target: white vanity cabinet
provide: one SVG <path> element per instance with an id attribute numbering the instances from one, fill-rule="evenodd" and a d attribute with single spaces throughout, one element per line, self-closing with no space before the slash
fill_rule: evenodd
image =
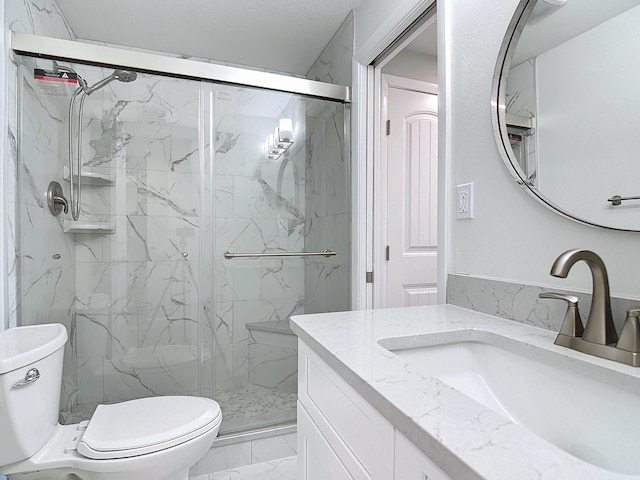
<path id="1" fill-rule="evenodd" d="M 298 434 L 298 480 L 370 480 L 450 480 L 438 468 L 396 430 L 393 425 L 378 412 L 326 363 L 303 342 L 299 342 Z"/>
<path id="2" fill-rule="evenodd" d="M 394 476 L 395 480 L 452 480 L 447 476 L 441 470 L 414 445 L 400 433 L 396 431 L 395 458 L 395 463 Z"/>

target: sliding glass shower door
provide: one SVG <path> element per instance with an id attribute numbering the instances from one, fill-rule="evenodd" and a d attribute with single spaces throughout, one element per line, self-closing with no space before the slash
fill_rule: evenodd
<path id="1" fill-rule="evenodd" d="M 211 250 L 211 237 L 203 235 L 210 217 L 210 182 L 205 178 L 210 167 L 201 132 L 207 127 L 202 106 L 204 96 L 202 83 L 141 74 L 132 83 L 113 82 L 85 97 L 83 117 L 78 120 L 78 108 L 69 115 L 69 102 L 79 83 L 70 75 L 55 75 L 53 62 L 23 58 L 20 72 L 19 209 L 20 320 L 22 324 L 57 322 L 65 324 L 70 336 L 65 357 L 62 415 L 64 421 L 76 421 L 88 418 L 97 404 L 156 395 L 186 394 L 195 395 L 212 392 L 213 345 L 203 312 L 208 285 L 199 280 L 202 253 Z M 44 199 L 50 181 L 59 182 L 68 201 L 72 180 L 77 183 L 77 172 L 69 175 L 69 128 L 72 136 L 72 155 L 82 155 L 80 218 L 74 222 L 68 214 L 52 215 Z M 90 86 L 111 75 L 112 69 L 70 65 Z M 82 143 L 77 147 L 80 132 Z"/>
<path id="2" fill-rule="evenodd" d="M 61 418 L 66 423 L 88 419 L 97 405 L 156 395 L 202 395 L 217 399 L 223 408 L 222 434 L 295 422 L 297 374 L 296 339 L 287 325 L 291 314 L 349 309 L 349 156 L 345 131 L 349 111 L 340 103 L 303 97 L 298 95 L 138 73 L 135 82 L 114 81 L 85 97 L 83 117 L 78 121 L 77 109 L 69 119 L 69 103 L 79 80 L 58 73 L 72 69 L 91 86 L 110 76 L 114 70 L 84 65 L 60 64 L 56 73 L 53 61 L 20 56 L 19 93 L 20 115 L 16 209 L 18 289 L 18 318 L 20 325 L 62 322 L 70 333 L 65 355 Z M 50 181 L 58 181 L 67 199 L 78 172 L 69 172 L 69 127 L 74 151 L 82 151 L 80 218 L 74 222 L 69 214 L 51 215 L 46 194 Z M 265 147 L 283 118 L 291 130 L 291 138 L 272 149 Z M 302 256 L 326 250 L 336 253 L 331 256 Z M 235 258 L 227 252 L 253 256 Z"/>

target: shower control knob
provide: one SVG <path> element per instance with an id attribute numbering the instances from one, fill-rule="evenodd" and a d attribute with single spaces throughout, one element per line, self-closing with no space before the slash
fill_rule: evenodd
<path id="1" fill-rule="evenodd" d="M 55 181 L 51 181 L 48 187 L 47 194 L 47 203 L 50 211 L 54 216 L 58 216 L 63 210 L 66 215 L 69 208 L 68 202 L 64 195 L 61 185 Z"/>

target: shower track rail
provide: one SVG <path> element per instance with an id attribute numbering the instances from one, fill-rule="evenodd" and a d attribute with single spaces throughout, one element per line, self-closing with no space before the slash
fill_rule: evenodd
<path id="1" fill-rule="evenodd" d="M 332 84 L 286 75 L 228 66 L 123 49 L 47 37 L 11 31 L 11 47 L 15 54 L 122 69 L 132 70 L 141 73 L 149 73 L 196 80 L 206 80 L 218 83 L 261 88 L 345 103 L 351 103 L 351 87 Z"/>
<path id="2" fill-rule="evenodd" d="M 225 251 L 223 255 L 225 259 L 244 258 L 278 257 L 297 257 L 320 256 L 328 258 L 332 256 L 336 256 L 337 252 L 326 249 L 321 252 L 288 252 L 266 253 L 235 253 L 230 250 Z"/>

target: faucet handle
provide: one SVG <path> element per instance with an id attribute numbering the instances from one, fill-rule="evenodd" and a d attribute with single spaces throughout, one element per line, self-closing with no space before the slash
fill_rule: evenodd
<path id="1" fill-rule="evenodd" d="M 539 294 L 539 298 L 544 299 L 554 299 L 566 301 L 568 306 L 559 335 L 564 335 L 572 337 L 581 337 L 584 331 L 584 329 L 577 306 L 578 304 L 578 299 L 576 296 L 553 292 L 543 292 Z"/>
<path id="2" fill-rule="evenodd" d="M 640 308 L 636 308 L 627 310 L 625 322 L 619 339 L 616 345 L 616 348 L 636 353 L 640 352 Z"/>

